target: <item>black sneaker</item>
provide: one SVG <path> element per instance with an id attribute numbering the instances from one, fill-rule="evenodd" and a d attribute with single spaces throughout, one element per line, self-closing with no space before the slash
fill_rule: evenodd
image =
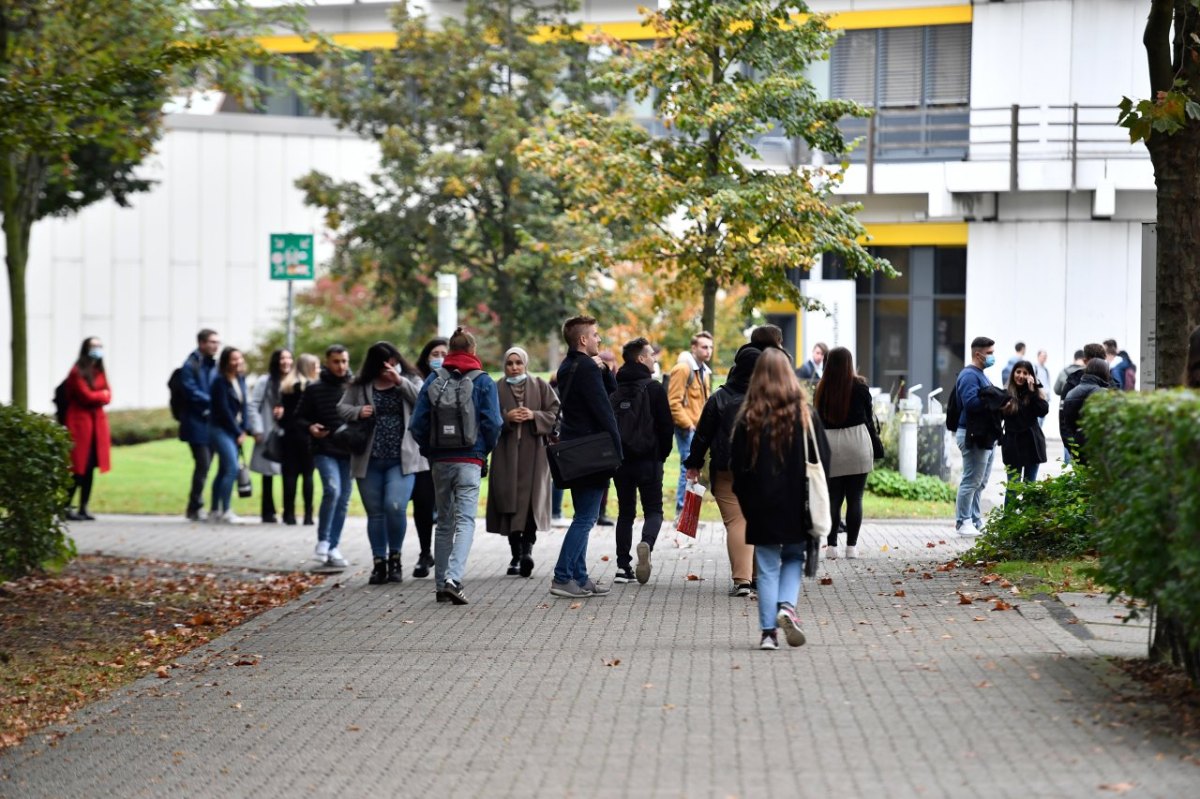
<path id="1" fill-rule="evenodd" d="M 451 581 L 447 581 L 444 586 L 443 592 L 447 597 L 449 601 L 456 605 L 464 605 L 468 604 L 462 586 Z"/>
<path id="2" fill-rule="evenodd" d="M 596 524 L 599 526 L 615 526 L 615 521 L 609 517 L 605 516 L 600 516 L 598 519 Z"/>
<path id="3" fill-rule="evenodd" d="M 509 566 L 507 567 L 506 574 L 509 576 L 518 576 L 520 573 L 520 557 L 513 557 L 510 562 Z"/>
<path id="4" fill-rule="evenodd" d="M 436 590 L 436 603 L 447 603 L 451 601 L 449 597 L 444 590 Z"/>
<path id="5" fill-rule="evenodd" d="M 434 564 L 433 556 L 424 552 L 419 555 L 417 563 L 413 571 L 412 576 L 419 579 L 429 577 L 430 569 Z"/>
<path id="6" fill-rule="evenodd" d="M 369 579 L 369 585 L 381 585 L 387 583 L 387 561 L 383 558 L 376 557 L 373 561 L 373 569 Z"/>
<path id="7" fill-rule="evenodd" d="M 631 583 L 635 581 L 635 576 L 630 568 L 617 570 L 613 578 L 613 583 L 618 584 Z"/>
<path id="8" fill-rule="evenodd" d="M 392 583 L 400 583 L 403 581 L 401 560 L 399 553 L 390 553 L 387 564 L 387 582 Z"/>
<path id="9" fill-rule="evenodd" d="M 734 583 L 729 593 L 729 596 L 734 597 L 748 597 L 752 592 L 751 584 L 745 583 Z"/>

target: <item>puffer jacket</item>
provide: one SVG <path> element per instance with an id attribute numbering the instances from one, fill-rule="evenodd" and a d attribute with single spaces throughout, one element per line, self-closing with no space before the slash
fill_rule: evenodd
<path id="1" fill-rule="evenodd" d="M 309 384 L 303 392 L 294 422 L 294 429 L 304 430 L 306 435 L 311 424 L 320 424 L 332 434 L 342 423 L 337 406 L 351 377 L 349 373 L 341 378 L 335 376 L 322 366 L 319 379 Z M 312 438 L 314 454 L 343 459 L 349 458 L 351 453 L 333 444 L 331 435 L 322 438 Z"/>

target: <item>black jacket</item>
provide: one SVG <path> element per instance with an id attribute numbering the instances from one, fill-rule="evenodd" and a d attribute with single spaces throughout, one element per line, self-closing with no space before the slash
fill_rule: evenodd
<path id="1" fill-rule="evenodd" d="M 1039 393 L 1030 398 L 1028 402 L 1020 404 L 1014 415 L 1003 415 L 1004 435 L 1001 444 L 1002 462 L 1007 466 L 1022 467 L 1047 462 L 1045 438 L 1038 420 L 1048 414 L 1050 404 Z"/>
<path id="2" fill-rule="evenodd" d="M 620 438 L 609 397 L 617 388 L 616 379 L 607 368 L 602 370 L 590 357 L 578 350 L 571 350 L 564 359 L 557 372 L 557 383 L 561 409 L 560 440 L 567 441 L 606 431 L 612 438 L 619 454 L 621 453 Z M 609 472 L 600 472 L 558 488 L 604 488 L 613 475 Z"/>
<path id="3" fill-rule="evenodd" d="M 744 399 L 747 388 L 761 350 L 750 345 L 743 345 L 736 353 L 734 367 L 730 372 L 726 383 L 710 396 L 705 405 L 693 437 L 689 454 L 683 464 L 686 468 L 699 470 L 703 468 L 705 457 L 711 450 L 711 471 L 730 471 L 730 447 L 736 415 Z"/>
<path id="4" fill-rule="evenodd" d="M 873 401 L 870 390 L 865 383 L 856 379 L 852 388 L 852 394 L 846 419 L 836 424 L 829 422 L 820 408 L 817 409 L 825 429 L 848 429 L 863 424 L 867 424 L 875 428 L 875 419 Z"/>
<path id="5" fill-rule="evenodd" d="M 1082 384 L 1083 378 L 1085 374 L 1085 368 L 1080 368 L 1079 370 L 1067 375 L 1061 396 L 1065 399 L 1068 394 L 1075 388 Z M 1108 383 L 1101 387 L 1118 389 L 1123 387 L 1110 377 Z M 1060 405 L 1060 414 L 1063 411 Z"/>
<path id="6" fill-rule="evenodd" d="M 651 371 L 641 363 L 625 363 L 618 371 L 615 379 L 618 386 L 644 384 L 651 410 L 656 441 L 657 457 L 636 459 L 627 455 L 624 462 L 636 460 L 664 462 L 671 453 L 673 445 L 674 425 L 666 389 L 661 382 L 654 380 Z"/>
<path id="7" fill-rule="evenodd" d="M 243 433 L 249 432 L 249 426 L 246 416 L 244 398 L 248 400 L 249 396 L 247 392 L 245 379 L 239 376 L 237 379 L 240 390 L 240 396 L 228 379 L 220 374 L 211 385 L 211 409 L 209 417 L 209 427 L 221 429 L 235 439 Z"/>
<path id="8" fill-rule="evenodd" d="M 1003 389 L 990 385 L 979 390 L 978 397 L 984 408 L 983 412 L 967 412 L 966 438 L 969 444 L 981 449 L 990 449 L 1003 438 L 1003 427 L 1000 409 L 1007 403 L 1009 396 Z"/>
<path id="9" fill-rule="evenodd" d="M 1079 426 L 1080 417 L 1086 401 L 1094 392 L 1113 388 L 1109 382 L 1103 381 L 1099 376 L 1084 374 L 1079 384 L 1067 393 L 1060 406 L 1060 429 L 1064 442 L 1070 449 L 1073 456 L 1081 463 L 1086 463 L 1086 458 L 1083 452 L 1085 437 Z"/>
<path id="10" fill-rule="evenodd" d="M 293 424 L 295 429 L 303 430 L 306 434 L 313 423 L 320 424 L 331 433 L 343 423 L 337 411 L 337 405 L 350 379 L 349 373 L 343 378 L 336 377 L 322 366 L 319 379 L 309 384 L 302 394 Z M 330 436 L 312 439 L 314 454 L 346 459 L 350 458 L 350 453 L 334 445 Z"/>

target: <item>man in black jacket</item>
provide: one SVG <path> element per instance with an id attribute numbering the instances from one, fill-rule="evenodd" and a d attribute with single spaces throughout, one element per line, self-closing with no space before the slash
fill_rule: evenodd
<path id="1" fill-rule="evenodd" d="M 318 541 L 314 554 L 314 558 L 335 569 L 348 566 L 338 547 L 347 512 L 352 489 L 350 453 L 334 444 L 330 437 L 342 423 L 337 411 L 337 405 L 350 378 L 349 356 L 345 347 L 335 344 L 327 348 L 319 380 L 307 385 L 297 410 L 294 425 L 295 431 L 309 434 L 313 440 L 314 455 L 313 462 L 321 478 L 323 491 L 318 520 Z"/>
<path id="2" fill-rule="evenodd" d="M 646 338 L 637 338 L 624 345 L 622 352 L 624 364 L 616 374 L 617 390 L 610 397 L 620 434 L 624 459 L 614 478 L 619 506 L 616 528 L 617 568 L 613 583 L 647 582 L 651 573 L 651 554 L 663 521 L 663 490 L 664 462 L 672 450 L 674 426 L 666 390 L 652 375 L 654 360 L 653 348 Z M 644 518 L 641 539 L 637 546 L 637 569 L 633 571 L 631 554 L 632 530 L 640 494 Z"/>
<path id="3" fill-rule="evenodd" d="M 615 378 L 599 357 L 600 336 L 597 330 L 597 320 L 589 316 L 576 316 L 564 323 L 563 336 L 570 350 L 557 371 L 557 381 L 561 403 L 560 440 L 568 441 L 604 432 L 611 436 L 616 452 L 620 455 L 620 438 L 609 397 L 617 388 Z M 564 537 L 550 589 L 552 595 L 569 598 L 607 595 L 611 589 L 596 584 L 587 574 L 586 555 L 590 531 L 597 521 L 604 492 L 612 476 L 611 471 L 601 471 L 560 486 L 571 490 L 574 517 Z"/>

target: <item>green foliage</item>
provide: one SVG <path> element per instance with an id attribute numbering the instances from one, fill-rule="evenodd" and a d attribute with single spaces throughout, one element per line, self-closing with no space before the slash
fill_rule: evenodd
<path id="1" fill-rule="evenodd" d="M 1177 390 L 1144 395 L 1127 392 L 1096 392 L 1084 408 L 1085 451 L 1092 468 L 1098 545 L 1103 555 L 1098 578 L 1116 594 L 1122 593 L 1155 605 L 1160 614 L 1180 625 L 1192 647 L 1200 647 L 1200 395 L 1193 391 Z"/>
<path id="2" fill-rule="evenodd" d="M 1009 483 L 1006 490 L 1014 494 L 1012 501 L 994 509 L 988 516 L 986 530 L 977 540 L 974 547 L 962 556 L 965 561 L 1034 561 L 1063 558 L 1077 558 L 1096 549 L 1095 521 L 1095 499 L 1092 495 L 1092 484 L 1086 468 L 1077 464 L 1055 477 L 1030 483 L 1021 482 Z"/>
<path id="3" fill-rule="evenodd" d="M 652 100 L 656 120 L 670 132 L 657 138 L 633 120 L 616 118 L 575 105 L 557 116 L 556 122 L 522 145 L 522 160 L 530 167 L 550 174 L 570 191 L 570 217 L 574 227 L 596 229 L 597 255 L 608 263 L 632 261 L 655 273 L 659 301 L 668 296 L 705 296 L 703 324 L 712 326 L 718 289 L 742 285 L 748 288 L 744 303 L 748 310 L 769 300 L 784 299 L 813 308 L 790 278 L 794 270 L 810 268 L 821 253 L 838 253 L 853 275 L 881 269 L 892 275 L 888 262 L 872 257 L 857 241 L 865 232 L 854 216 L 859 207 L 833 196 L 843 177 L 842 167 L 798 167 L 781 172 L 753 168 L 756 138 L 774 128 L 838 159 L 848 150 L 837 124 L 844 115 L 865 116 L 868 111 L 850 100 L 822 100 L 805 70 L 827 57 L 836 37 L 822 15 L 793 16 L 808 11 L 804 3 L 769 0 L 717 3 L 708 0 L 676 0 L 665 10 L 642 9 L 645 24 L 659 34 L 655 45 L 641 48 L 610 38 L 597 40 L 615 54 L 600 66 L 596 82 L 616 99 Z"/>
<path id="4" fill-rule="evenodd" d="M 897 471 L 885 468 L 877 468 L 868 474 L 866 490 L 878 496 L 898 498 L 913 501 L 938 502 L 953 502 L 956 495 L 953 488 L 938 478 L 919 473 L 914 481 L 909 481 Z"/>
<path id="5" fill-rule="evenodd" d="M 74 543 L 65 535 L 62 520 L 72 480 L 69 462 L 71 443 L 68 432 L 50 418 L 7 405 L 0 405 L 0 439 L 6 443 L 0 449 L 0 577 L 14 578 L 47 566 L 62 566 L 75 555 Z"/>
<path id="6" fill-rule="evenodd" d="M 381 147 L 380 168 L 368 184 L 340 183 L 317 171 L 297 181 L 309 204 L 324 209 L 328 227 L 337 233 L 333 269 L 357 282 L 367 281 L 378 295 L 392 301 L 397 312 L 414 309 L 419 327 L 431 327 L 436 315 L 436 273 L 459 275 L 459 303 L 470 326 L 496 326 L 500 346 L 543 337 L 585 305 L 599 317 L 614 305 L 595 282 L 592 229 L 575 226 L 562 212 L 562 196 L 546 178 L 516 162 L 516 144 L 541 126 L 554 103 L 586 98 L 586 47 L 569 37 L 574 29 L 564 21 L 576 3 L 518 0 L 502 3 L 468 0 L 460 18 L 446 18 L 439 27 L 401 2 L 395 10 L 396 50 L 375 52 L 370 72 L 358 61 L 332 61 L 323 71 L 311 99 L 315 107 Z M 537 35 L 545 25 L 558 35 Z"/>
<path id="7" fill-rule="evenodd" d="M 107 413 L 112 444 L 116 446 L 132 445 L 153 441 L 176 438 L 179 431 L 179 422 L 172 417 L 169 408 L 155 408 L 151 409 L 135 409 L 112 411 Z"/>
<path id="8" fill-rule="evenodd" d="M 1158 92 L 1153 100 L 1145 99 L 1136 102 L 1125 96 L 1119 105 L 1118 125 L 1128 129 L 1131 143 L 1151 140 L 1153 133 L 1174 134 L 1186 127 L 1189 122 L 1200 120 L 1200 104 L 1193 97 L 1186 80 L 1178 79 L 1171 90 Z"/>

